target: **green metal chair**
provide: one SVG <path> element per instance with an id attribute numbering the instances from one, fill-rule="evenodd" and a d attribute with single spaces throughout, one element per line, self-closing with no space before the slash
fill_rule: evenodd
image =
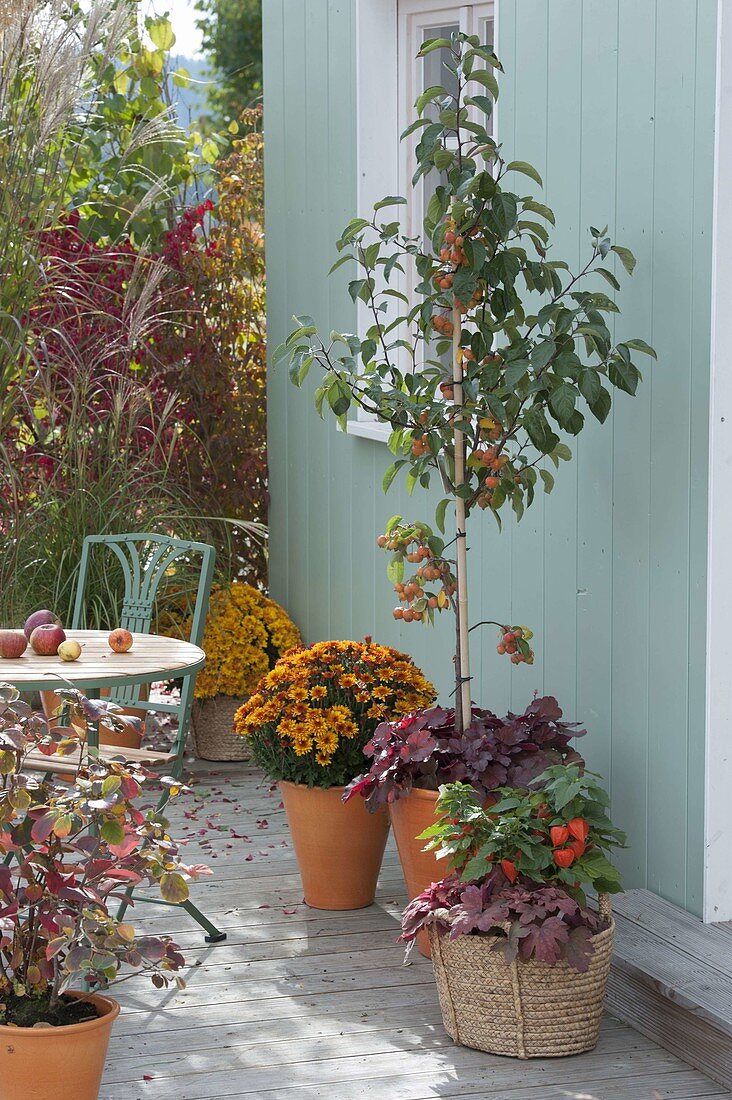
<path id="1" fill-rule="evenodd" d="M 86 537 L 83 544 L 71 629 L 84 629 L 86 613 L 86 585 L 92 554 L 112 553 L 120 564 L 124 579 L 124 595 L 119 614 L 120 626 L 133 632 L 149 634 L 154 615 L 156 596 L 161 582 L 175 561 L 200 557 L 201 565 L 193 610 L 189 642 L 200 646 L 203 635 L 215 560 L 215 549 L 208 544 L 182 540 L 155 533 L 143 532 L 112 536 L 100 535 Z M 181 778 L 195 684 L 197 673 L 183 675 L 179 703 L 151 701 L 140 697 L 141 685 L 131 685 L 110 689 L 109 700 L 123 707 L 175 714 L 178 719 L 178 730 L 173 750 L 168 762 L 173 778 Z M 227 938 L 191 901 L 176 906 L 186 910 L 206 931 L 206 941 L 213 944 Z M 87 736 L 90 748 L 98 748 L 98 729 L 91 723 Z M 168 906 L 172 903 L 135 894 L 135 900 Z M 158 807 L 162 808 L 168 800 L 169 792 L 164 788 Z M 128 906 L 125 902 L 120 911 L 121 917 Z"/>

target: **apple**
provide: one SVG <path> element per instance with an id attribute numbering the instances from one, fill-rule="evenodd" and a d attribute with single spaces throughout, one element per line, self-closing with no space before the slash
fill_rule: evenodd
<path id="1" fill-rule="evenodd" d="M 40 656 L 57 656 L 59 646 L 66 640 L 66 634 L 59 625 L 49 623 L 37 626 L 33 631 L 30 638 L 30 644 L 35 653 Z"/>
<path id="2" fill-rule="evenodd" d="M 117 628 L 110 633 L 108 640 L 111 649 L 117 653 L 122 653 L 126 652 L 132 647 L 133 641 L 133 635 L 127 630 L 123 628 Z"/>
<path id="3" fill-rule="evenodd" d="M 76 661 L 81 654 L 82 648 L 78 641 L 67 639 L 60 644 L 58 648 L 58 655 L 63 661 L 70 662 Z"/>
<path id="4" fill-rule="evenodd" d="M 30 640 L 31 635 L 36 627 L 43 625 L 59 625 L 59 619 L 54 613 L 46 609 L 33 612 L 27 619 L 24 625 L 23 630 L 27 639 Z"/>
<path id="5" fill-rule="evenodd" d="M 14 630 L 0 630 L 0 658 L 13 659 L 19 658 L 25 651 L 28 644 L 28 640 L 23 632 Z"/>

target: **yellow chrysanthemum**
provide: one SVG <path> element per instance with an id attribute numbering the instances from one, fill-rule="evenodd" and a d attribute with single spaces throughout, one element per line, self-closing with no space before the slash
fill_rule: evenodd
<path id="1" fill-rule="evenodd" d="M 202 646 L 206 654 L 206 665 L 197 678 L 195 693 L 197 699 L 209 698 L 217 695 L 242 696 L 251 694 L 262 677 L 270 671 L 273 651 L 277 657 L 299 643 L 299 632 L 282 608 L 258 590 L 241 582 L 235 582 L 228 588 L 217 588 L 211 595 Z M 182 624 L 180 632 L 185 636 L 191 625 L 190 619 Z"/>
<path id="2" fill-rule="evenodd" d="M 370 642 L 333 641 L 290 648 L 258 684 L 255 707 L 247 703 L 238 711 L 234 727 L 241 733 L 250 735 L 256 760 L 259 743 L 262 747 L 262 762 L 279 761 L 277 778 L 290 778 L 297 782 L 313 782 L 313 768 L 334 769 L 324 783 L 343 784 L 353 777 L 361 763 L 360 751 L 379 721 L 411 712 L 435 702 L 435 689 L 405 654 Z M 340 702 L 329 705 L 335 691 Z"/>

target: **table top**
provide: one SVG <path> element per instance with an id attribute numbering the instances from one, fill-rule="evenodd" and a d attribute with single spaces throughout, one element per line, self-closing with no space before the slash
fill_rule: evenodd
<path id="1" fill-rule="evenodd" d="M 62 686 L 84 689 L 150 683 L 175 677 L 200 670 L 206 661 L 204 651 L 193 644 L 176 639 L 152 634 L 133 633 L 133 646 L 125 653 L 112 652 L 108 643 L 109 631 L 66 630 L 67 639 L 78 641 L 82 647 L 81 655 L 76 662 L 66 662 L 55 656 L 40 656 L 34 653 L 29 646 L 22 657 L 15 659 L 0 659 L 0 682 L 10 683 L 21 690 L 44 690 Z"/>

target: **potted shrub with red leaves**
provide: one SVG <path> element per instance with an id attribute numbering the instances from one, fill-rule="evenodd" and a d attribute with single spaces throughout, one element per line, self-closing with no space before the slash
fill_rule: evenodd
<path id="1" fill-rule="evenodd" d="M 451 873 L 424 891 L 405 908 L 402 938 L 409 942 L 428 931 L 444 1024 L 454 1041 L 489 1052 L 525 1058 L 565 1055 L 590 1049 L 596 1044 L 612 949 L 614 929 L 608 895 L 621 889 L 619 874 L 607 856 L 613 848 L 624 845 L 624 835 L 613 827 L 606 813 L 607 796 L 594 777 L 575 764 L 552 766 L 538 777 L 532 789 L 502 788 L 498 801 L 486 809 L 473 787 L 460 782 L 443 787 L 438 803 L 439 819 L 422 837 L 447 860 Z M 590 890 L 599 898 L 597 910 L 587 903 Z"/>
<path id="2" fill-rule="evenodd" d="M 470 725 L 463 731 L 457 726 L 455 711 L 435 707 L 397 721 L 381 723 L 363 751 L 371 760 L 370 770 L 347 786 L 345 798 L 361 795 L 372 812 L 387 803 L 390 807 L 393 828 L 409 896 L 413 898 L 443 874 L 433 852 L 425 849 L 419 837 L 433 822 L 438 787 L 448 782 L 470 783 L 482 805 L 494 800 L 496 791 L 503 786 L 526 787 L 551 764 L 581 759 L 569 742 L 587 731 L 562 720 L 562 710 L 553 697 L 536 698 L 522 714 L 509 713 L 504 719 L 473 706 Z M 423 954 L 429 954 L 428 936 L 421 934 L 418 943 Z"/>
<path id="3" fill-rule="evenodd" d="M 71 730 L 49 729 L 9 685 L 0 685 L 0 1077 L 3 1100 L 66 1100 L 71 1082 L 74 1100 L 97 1100 L 108 1041 L 120 1005 L 103 993 L 118 977 L 119 971 L 147 971 L 158 988 L 166 987 L 171 979 L 179 985 L 184 960 L 177 946 L 167 937 L 138 936 L 132 924 L 118 920 L 114 914 L 130 886 L 156 884 L 167 901 L 181 902 L 188 896 L 188 881 L 208 869 L 183 865 L 164 816 L 137 806 L 148 774 L 138 766 L 96 758 L 80 766 L 70 783 L 33 771 L 28 759 L 30 751 L 72 753 L 79 743 Z M 69 710 L 80 714 L 88 702 L 76 692 L 63 692 Z M 185 788 L 169 779 L 174 794 Z M 108 721 L 120 721 L 110 712 Z"/>

